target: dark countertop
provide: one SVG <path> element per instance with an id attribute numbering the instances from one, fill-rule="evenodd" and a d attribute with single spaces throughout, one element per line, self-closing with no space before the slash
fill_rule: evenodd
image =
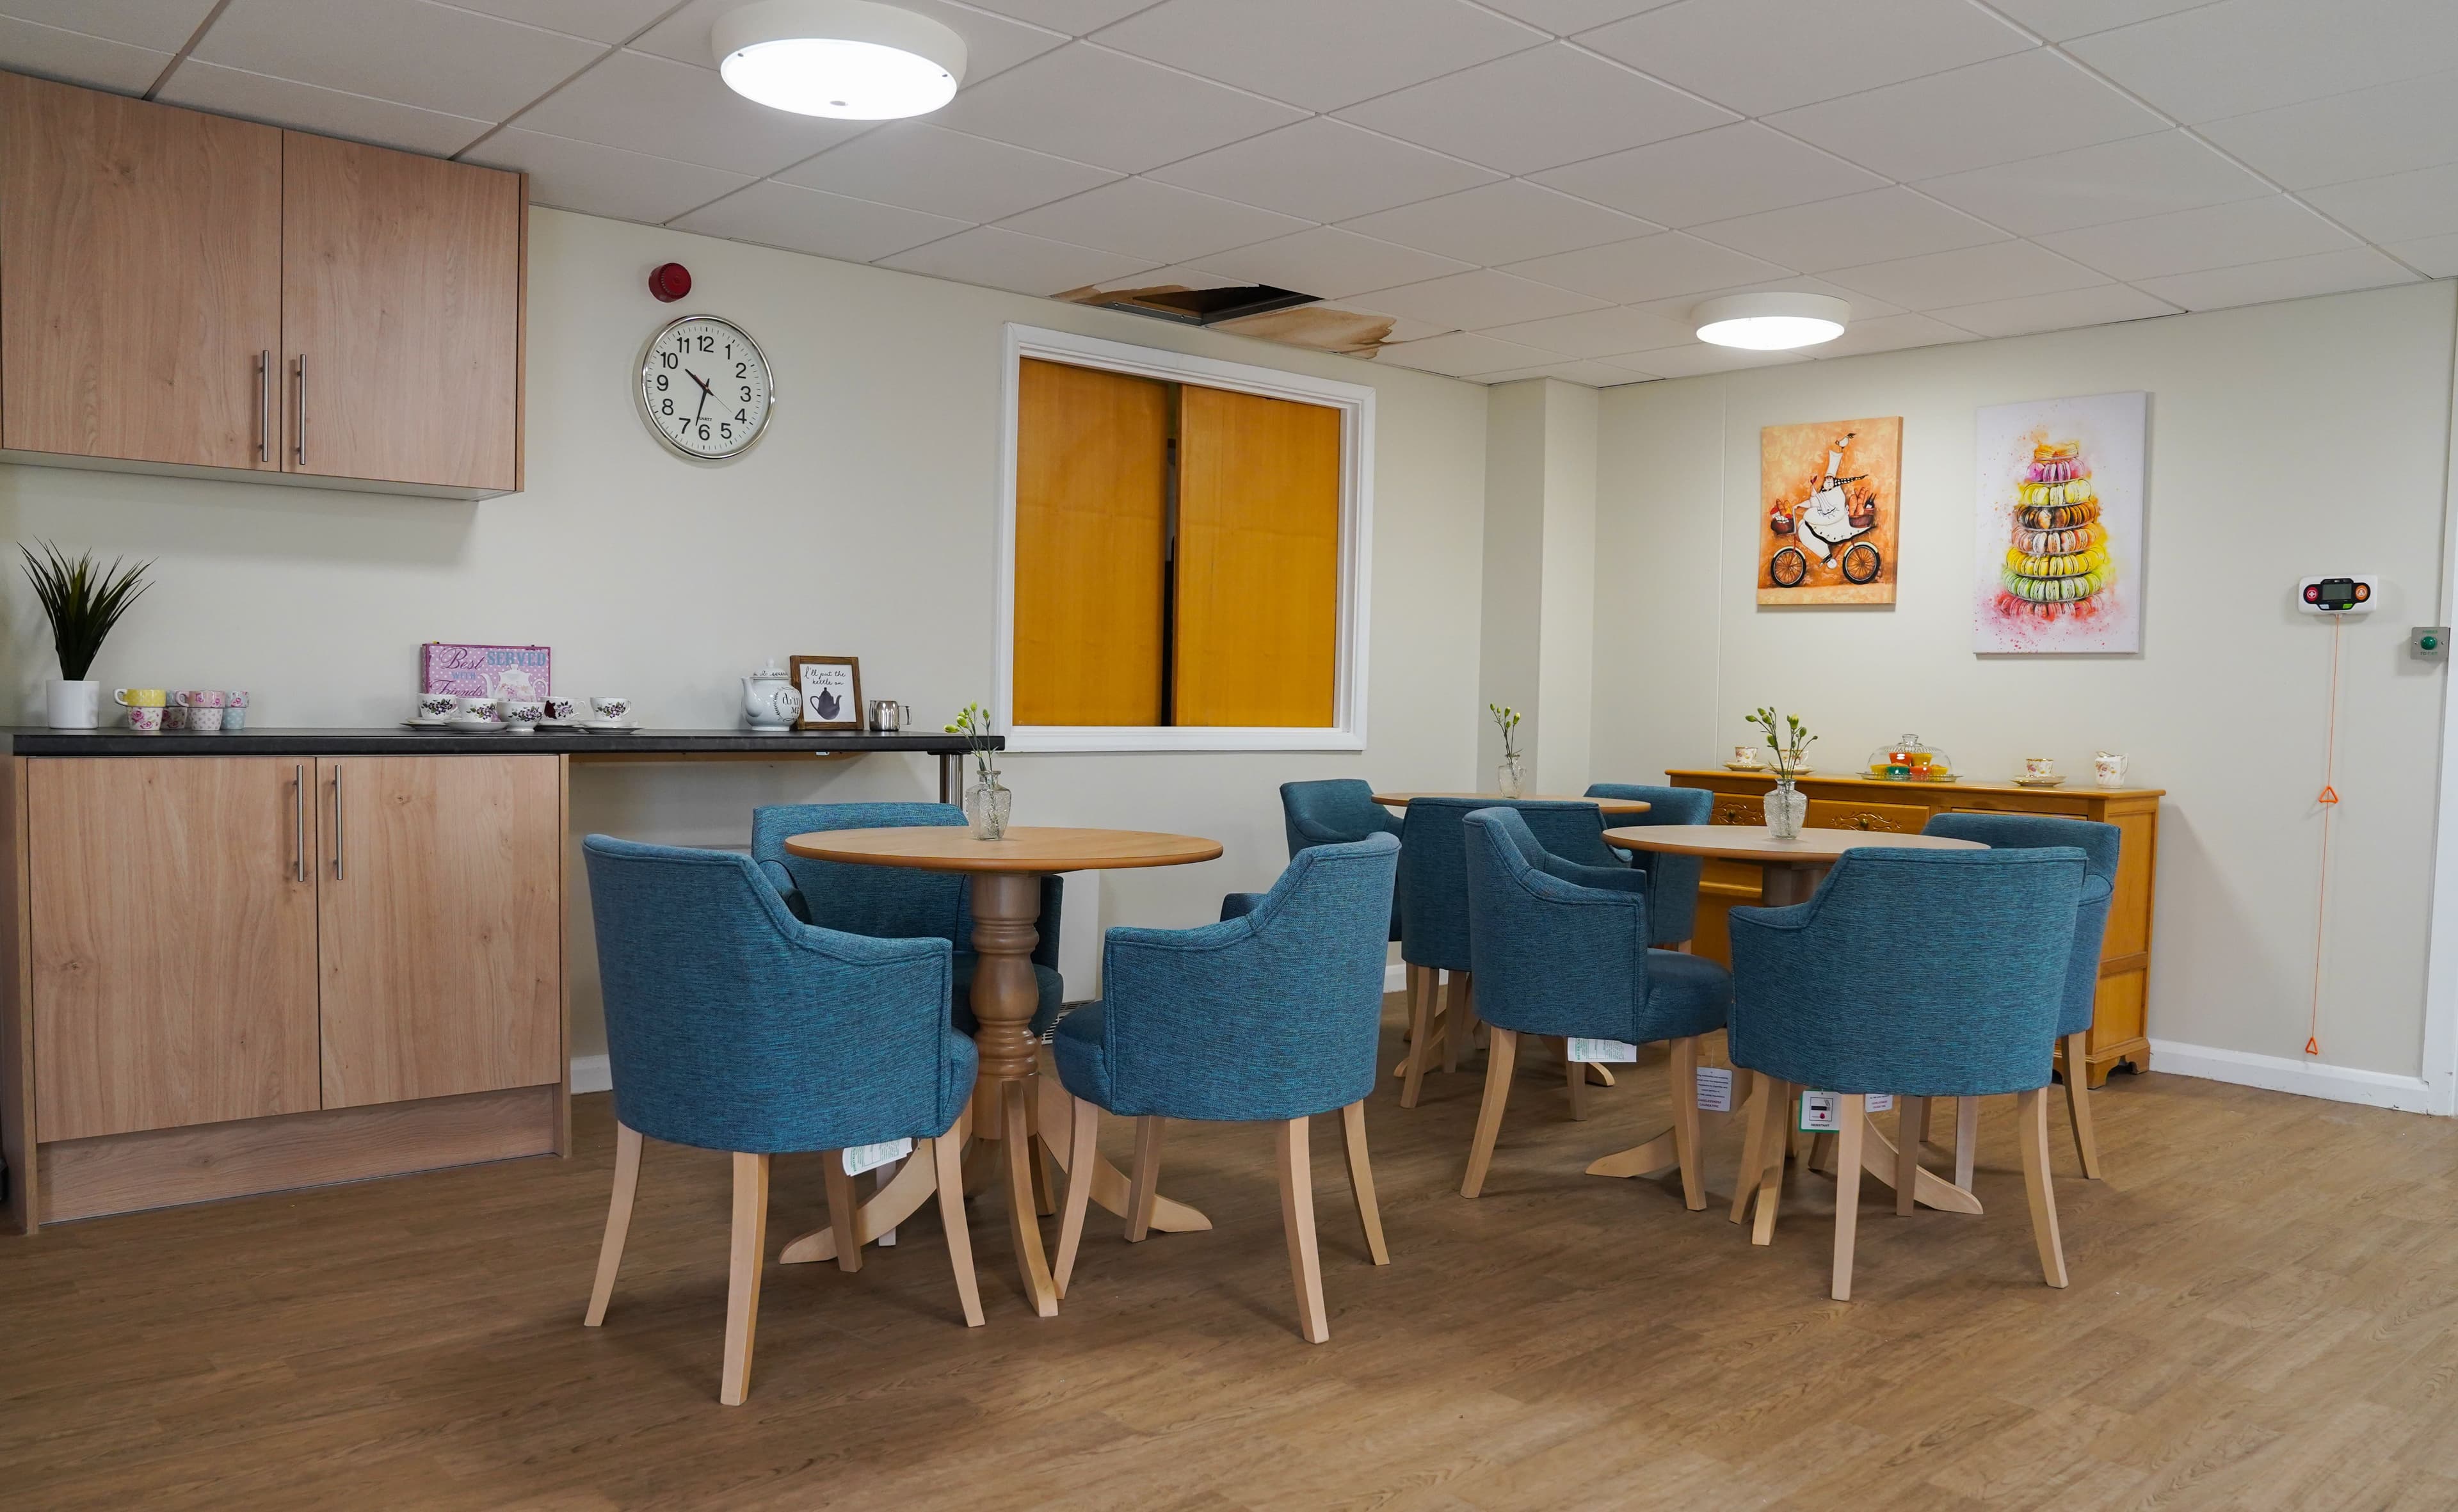
<path id="1" fill-rule="evenodd" d="M 85 734 L 17 726 L 0 729 L 6 751 L 18 756 L 225 755 L 316 756 L 527 753 L 593 756 L 795 756 L 899 752 L 958 756 L 969 749 L 964 736 L 936 733 L 877 735 L 833 732 L 781 732 L 643 729 L 632 734 L 596 734 L 581 731 L 469 733 L 391 728 L 249 729 L 242 732 L 137 734 L 117 726 Z"/>

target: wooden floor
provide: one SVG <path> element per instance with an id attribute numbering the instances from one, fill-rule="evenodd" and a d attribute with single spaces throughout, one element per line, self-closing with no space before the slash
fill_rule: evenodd
<path id="1" fill-rule="evenodd" d="M 2458 1506 L 2458 1124 L 2166 1077 L 2114 1077 L 2097 1102 L 2111 1180 L 2086 1186 L 2059 1128 L 2057 1189 L 2073 1286 L 2040 1286 L 2004 1099 L 1983 1122 L 1982 1217 L 1894 1216 L 1884 1190 L 1866 1183 L 1854 1302 L 1826 1298 L 1831 1185 L 1796 1177 L 1773 1249 L 1754 1250 L 1720 1210 L 1690 1214 L 1663 1184 L 1582 1177 L 1585 1161 L 1658 1130 L 1666 1106 L 1659 1061 L 1591 1093 L 1591 1119 L 1569 1123 L 1560 1075 L 1525 1067 L 1484 1198 L 1457 1196 L 1479 1079 L 1435 1073 L 1418 1110 L 1379 1093 L 1369 1114 L 1392 1266 L 1366 1265 L 1330 1120 L 1317 1121 L 1316 1170 L 1333 1339 L 1314 1348 L 1297 1338 L 1266 1129 L 1174 1125 L 1164 1187 L 1210 1212 L 1217 1229 L 1127 1247 L 1099 1212 L 1060 1316 L 1037 1321 L 1021 1302 L 996 1209 L 972 1224 L 989 1323 L 964 1330 L 933 1217 L 852 1276 L 822 1266 L 769 1271 L 749 1405 L 717 1405 L 728 1206 L 726 1156 L 650 1146 L 627 1264 L 604 1330 L 581 1328 L 614 1147 L 606 1098 L 579 1100 L 577 1155 L 71 1225 L 0 1243 L 0 1506 L 10 1508 L 784 1508 L 1482 1509 L 2433 1508 Z M 771 1247 L 821 1219 L 816 1158 L 778 1160 Z M 1711 1191 L 1729 1196 L 1739 1130 L 1711 1118 Z"/>

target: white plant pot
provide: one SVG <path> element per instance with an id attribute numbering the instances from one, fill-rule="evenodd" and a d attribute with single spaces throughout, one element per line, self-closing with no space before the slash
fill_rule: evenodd
<path id="1" fill-rule="evenodd" d="M 46 705 L 49 727 L 57 730 L 94 730 L 99 727 L 99 681 L 51 679 L 46 684 Z"/>

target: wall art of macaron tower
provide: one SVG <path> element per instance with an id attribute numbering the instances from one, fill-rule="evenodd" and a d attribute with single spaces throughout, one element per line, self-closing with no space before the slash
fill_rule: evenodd
<path id="1" fill-rule="evenodd" d="M 2081 454 L 2078 440 L 2038 442 L 2018 489 L 2020 501 L 2000 581 L 2011 605 L 2044 617 L 2086 614 L 2112 581 L 2111 564 L 2089 463 Z"/>

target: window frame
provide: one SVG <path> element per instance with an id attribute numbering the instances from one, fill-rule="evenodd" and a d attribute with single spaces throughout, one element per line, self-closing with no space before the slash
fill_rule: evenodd
<path id="1" fill-rule="evenodd" d="M 1001 458 L 996 504 L 995 581 L 995 667 L 991 715 L 1010 752 L 1142 752 L 1359 751 L 1366 747 L 1367 631 L 1369 620 L 1375 389 L 1365 385 L 1008 322 L 1004 328 Z M 1332 407 L 1341 412 L 1340 547 L 1337 585 L 1334 723 L 1328 727 L 1138 726 L 1017 726 L 1013 721 L 1017 427 L 1021 363 L 1028 358 Z"/>

